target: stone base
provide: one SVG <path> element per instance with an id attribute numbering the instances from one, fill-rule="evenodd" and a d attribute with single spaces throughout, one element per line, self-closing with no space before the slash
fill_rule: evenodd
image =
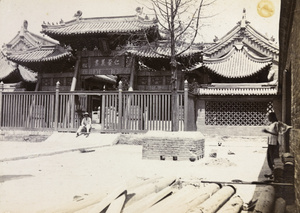
<path id="1" fill-rule="evenodd" d="M 168 160 L 180 161 L 187 160 L 194 161 L 204 157 L 204 150 L 205 140 L 203 135 L 199 132 L 168 132 L 156 131 L 152 131 L 147 133 L 141 138 L 143 141 L 143 148 L 142 155 L 143 159 Z"/>

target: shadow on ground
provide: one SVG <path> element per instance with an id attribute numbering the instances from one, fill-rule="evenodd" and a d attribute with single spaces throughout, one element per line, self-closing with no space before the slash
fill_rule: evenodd
<path id="1" fill-rule="evenodd" d="M 12 180 L 25 178 L 32 177 L 34 176 L 30 175 L 3 175 L 1 176 L 0 177 L 0 183 L 1 183 Z"/>

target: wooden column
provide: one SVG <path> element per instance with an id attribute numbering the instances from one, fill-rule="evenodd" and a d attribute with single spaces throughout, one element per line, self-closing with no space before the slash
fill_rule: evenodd
<path id="1" fill-rule="evenodd" d="M 54 130 L 57 131 L 58 129 L 58 122 L 59 106 L 59 89 L 60 85 L 59 80 L 56 84 L 55 102 L 55 110 L 54 114 L 55 112 L 54 117 L 55 115 L 54 120 Z"/>
<path id="2" fill-rule="evenodd" d="M 118 132 L 121 132 L 122 124 L 122 81 L 120 81 L 119 83 L 119 87 L 118 102 Z"/>
<path id="3" fill-rule="evenodd" d="M 135 56 L 131 56 L 133 57 L 132 63 L 132 67 L 130 75 L 129 84 L 128 92 L 129 91 L 133 91 L 134 83 L 135 71 L 136 73 L 135 67 L 135 63 L 136 59 Z"/>
<path id="4" fill-rule="evenodd" d="M 70 91 L 75 91 L 76 86 L 77 82 L 78 75 L 80 62 L 81 60 L 81 56 L 78 56 L 77 59 L 75 67 L 74 75 L 73 77 L 71 86 Z"/>
<path id="5" fill-rule="evenodd" d="M 186 79 L 184 82 L 184 131 L 188 131 L 188 111 L 189 107 L 188 102 L 188 82 Z"/>
<path id="6" fill-rule="evenodd" d="M 1 81 L 0 86 L 0 128 L 2 125 L 2 107 L 3 93 L 4 84 L 3 81 Z"/>

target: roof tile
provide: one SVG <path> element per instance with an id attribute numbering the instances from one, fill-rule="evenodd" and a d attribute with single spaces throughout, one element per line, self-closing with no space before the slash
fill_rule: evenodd
<path id="1" fill-rule="evenodd" d="M 198 88 L 196 92 L 199 95 L 223 95 L 221 96 L 230 95 L 276 95 L 277 93 L 277 88 L 275 87 L 262 87 L 260 88 Z"/>
<path id="2" fill-rule="evenodd" d="M 69 57 L 73 54 L 66 49 L 58 48 L 55 46 L 46 47 L 44 45 L 43 47 L 35 48 L 27 51 L 16 53 L 11 53 L 13 54 L 6 56 L 11 60 L 17 62 L 39 62 L 54 61 L 65 57 Z"/>
<path id="3" fill-rule="evenodd" d="M 67 35 L 91 34 L 94 33 L 103 33 L 126 32 L 131 32 L 143 30 L 156 26 L 154 21 L 140 19 L 138 16 L 121 16 L 123 17 L 118 17 L 96 18 L 87 18 L 83 19 L 83 18 L 72 20 L 72 21 L 56 25 L 42 25 L 42 32 L 46 34 Z"/>
<path id="4" fill-rule="evenodd" d="M 136 48 L 130 49 L 126 51 L 137 56 L 151 58 L 166 58 L 171 56 L 171 48 L 167 46 L 163 46 L 164 44 L 163 45 L 155 46 L 147 46 Z M 190 48 L 182 53 L 181 55 L 180 53 L 180 57 L 186 57 L 194 54 L 198 54 L 202 52 L 200 49 L 194 49 Z M 184 50 L 186 49 L 184 48 L 178 48 L 176 52 L 179 53 Z"/>
<path id="5" fill-rule="evenodd" d="M 253 55 L 248 51 L 247 51 L 245 47 L 239 48 L 238 49 L 236 45 L 228 54 L 223 57 L 215 59 L 204 59 L 203 66 L 207 68 L 213 72 L 221 76 L 228 78 L 242 78 L 254 75 L 264 68 L 272 65 L 272 58 L 268 57 L 258 57 Z"/>

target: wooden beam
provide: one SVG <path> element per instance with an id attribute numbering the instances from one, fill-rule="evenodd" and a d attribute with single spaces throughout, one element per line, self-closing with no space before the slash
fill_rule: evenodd
<path id="1" fill-rule="evenodd" d="M 233 196 L 229 201 L 224 204 L 225 205 L 220 208 L 222 209 L 219 209 L 217 213 L 239 213 L 242 207 L 244 202 L 243 201 L 239 196 Z"/>
<path id="2" fill-rule="evenodd" d="M 214 194 L 208 199 L 204 202 L 191 211 L 189 212 L 198 213 L 213 213 L 215 212 L 226 203 L 235 192 L 236 191 L 234 187 L 232 186 L 224 186 L 218 191 Z"/>
<path id="3" fill-rule="evenodd" d="M 272 213 L 274 201 L 275 201 L 275 190 L 273 186 L 265 186 L 259 196 L 254 210 L 253 213 L 262 213 L 260 212 L 267 213 Z"/>

